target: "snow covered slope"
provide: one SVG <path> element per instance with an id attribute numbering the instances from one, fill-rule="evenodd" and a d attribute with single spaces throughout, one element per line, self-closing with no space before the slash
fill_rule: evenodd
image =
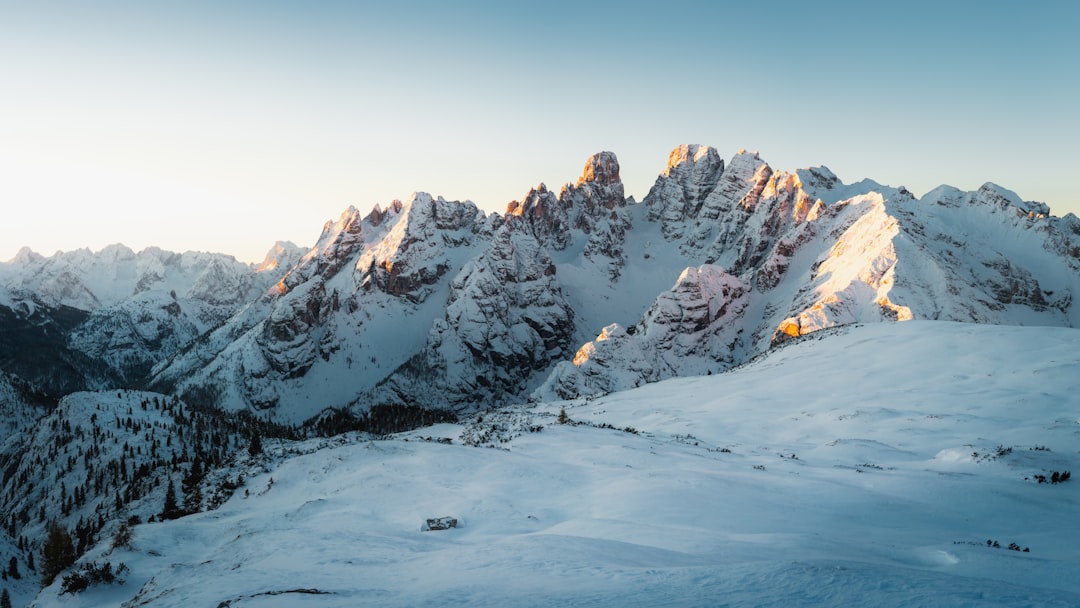
<path id="1" fill-rule="evenodd" d="M 44 560 L 42 552 L 51 521 L 70 531 L 74 550 L 79 555 L 102 539 L 110 538 L 117 528 L 132 517 L 146 521 L 161 515 L 167 487 L 172 483 L 180 504 L 193 509 L 213 502 L 228 489 L 206 477 L 207 492 L 201 495 L 189 489 L 191 479 L 203 480 L 205 474 L 248 443 L 250 435 L 272 436 L 274 429 L 245 417 L 190 409 L 175 397 L 138 391 L 79 392 L 64 397 L 59 404 L 44 402 L 23 381 L 0 374 L 0 521 L 0 556 L 6 569 L 14 557 L 25 580 L 9 585 L 11 593 L 32 594 L 39 590 Z M 4 544 L 9 540 L 17 548 L 5 553 Z"/>
<path id="2" fill-rule="evenodd" d="M 490 606 L 724 605 L 739 606 L 1080 606 L 1078 567 L 1080 482 L 1038 483 L 1037 477 L 1077 469 L 1080 430 L 1078 329 L 915 322 L 846 327 L 792 341 L 726 374 L 666 381 L 600 398 L 492 411 L 461 425 L 443 425 L 376 442 L 357 436 L 268 445 L 264 471 L 247 464 L 246 485 L 219 509 L 174 521 L 136 526 L 131 549 L 98 545 L 83 560 L 130 566 L 124 585 L 94 586 L 81 594 L 58 595 L 59 583 L 42 591 L 33 606 L 413 606 L 417 605 Z M 459 528 L 422 532 L 426 518 L 454 516 Z M 570 421 L 558 424 L 560 408 Z"/>

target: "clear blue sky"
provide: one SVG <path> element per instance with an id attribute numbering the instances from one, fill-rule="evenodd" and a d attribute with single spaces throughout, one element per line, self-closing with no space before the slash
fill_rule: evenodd
<path id="1" fill-rule="evenodd" d="M 541 181 L 555 188 L 576 178 L 587 155 L 605 149 L 618 153 L 628 193 L 642 199 L 676 144 L 699 143 L 716 146 L 726 158 L 741 148 L 756 150 L 778 170 L 826 164 L 847 183 L 866 177 L 922 193 L 944 182 L 970 190 L 990 180 L 1048 204 L 1054 214 L 1080 213 L 1080 199 L 1073 184 L 1080 159 L 1080 2 L 533 2 L 522 8 L 511 2 L 0 2 L 0 260 L 10 259 L 23 244 L 43 253 L 122 242 L 129 246 L 220 251 L 256 262 L 277 239 L 311 245 L 325 222 L 352 204 L 364 210 L 422 190 L 497 211 Z"/>

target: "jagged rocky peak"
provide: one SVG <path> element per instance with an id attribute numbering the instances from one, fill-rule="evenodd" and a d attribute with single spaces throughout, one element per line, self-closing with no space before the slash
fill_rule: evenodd
<path id="1" fill-rule="evenodd" d="M 629 389 L 642 384 L 680 375 L 702 374 L 729 367 L 737 360 L 739 330 L 737 323 L 744 315 L 750 301 L 750 289 L 741 281 L 714 264 L 685 268 L 671 289 L 661 294 L 637 324 L 626 328 L 616 324 L 607 325 L 596 339 L 582 346 L 571 361 L 561 361 L 532 397 L 539 399 L 565 399 Z"/>
<path id="2" fill-rule="evenodd" d="M 988 207 L 1001 211 L 1012 208 L 1020 215 L 1027 215 L 1034 218 L 1050 217 L 1050 209 L 1045 203 L 1029 201 L 1023 201 L 1015 192 L 988 181 L 976 191 L 972 192 L 964 191 L 949 185 L 942 185 L 926 193 L 921 200 L 926 203 L 931 203 L 941 207 L 957 208 L 967 205 L 974 205 Z"/>
<path id="3" fill-rule="evenodd" d="M 377 203 L 373 208 L 369 215 L 364 218 L 371 226 L 377 227 L 383 223 L 388 217 L 392 217 L 400 212 L 404 205 L 399 199 L 394 199 L 385 211 Z"/>
<path id="4" fill-rule="evenodd" d="M 761 198 L 772 202 L 773 214 L 776 220 L 789 220 L 795 223 L 801 223 L 809 219 L 813 219 L 820 211 L 823 204 L 820 197 L 814 196 L 818 190 L 808 191 L 805 187 L 799 171 L 792 173 L 780 171 L 773 173 L 761 193 Z M 827 179 L 815 179 L 816 175 L 806 171 L 807 177 L 812 180 L 812 187 L 824 189 L 830 189 L 823 182 L 827 183 Z M 840 184 L 834 175 L 832 185 Z"/>
<path id="5" fill-rule="evenodd" d="M 508 204 L 505 220 L 513 230 L 525 232 L 552 249 L 561 250 L 584 233 L 587 255 L 600 254 L 613 260 L 622 258 L 621 243 L 630 224 L 625 209 L 628 202 L 624 195 L 624 187 L 620 177 L 618 161 L 614 153 L 605 151 L 592 155 L 586 162 L 582 174 L 575 184 L 567 183 L 556 196 L 543 183 L 532 189 L 523 199 Z"/>
<path id="6" fill-rule="evenodd" d="M 715 148 L 696 144 L 682 144 L 673 149 L 669 155 L 668 164 L 662 175 L 684 181 L 693 176 L 695 182 L 711 182 L 715 185 L 715 179 L 724 170 L 724 162 Z M 705 179 L 700 178 L 705 175 Z"/>
<path id="7" fill-rule="evenodd" d="M 432 291 L 431 286 L 440 280 L 453 266 L 448 256 L 452 249 L 470 245 L 476 233 L 486 230 L 485 214 L 471 202 L 448 201 L 441 197 L 435 198 L 425 193 L 415 193 L 395 215 L 393 223 L 384 223 L 385 234 L 364 251 L 355 263 L 356 284 L 365 291 L 377 289 L 395 297 L 402 297 L 417 303 L 423 301 Z"/>
<path id="8" fill-rule="evenodd" d="M 670 153 L 667 166 L 657 179 L 644 201 L 649 209 L 649 220 L 661 222 L 666 237 L 674 238 L 681 237 L 684 227 L 678 224 L 688 218 L 697 217 L 705 203 L 706 197 L 714 191 L 724 171 L 725 164 L 714 147 L 684 144 L 677 147 Z"/>
<path id="9" fill-rule="evenodd" d="M 286 293 L 318 274 L 324 277 L 334 275 L 363 244 L 363 221 L 358 210 L 350 205 L 342 214 L 337 221 L 328 221 L 324 226 L 321 234 L 315 246 L 300 258 L 299 262 L 279 282 L 276 289 L 279 294 Z"/>
<path id="10" fill-rule="evenodd" d="M 1033 217 L 1047 217 L 1050 213 L 1049 207 L 1045 203 L 1030 201 L 1024 201 L 1014 192 L 991 182 L 986 182 L 975 192 L 975 201 L 979 203 L 995 205 L 1003 210 L 1009 207 L 1015 207 L 1020 213 L 1029 215 Z"/>
<path id="11" fill-rule="evenodd" d="M 350 205 L 341 215 L 337 221 L 329 221 L 325 223 L 321 234 L 314 248 L 306 255 L 305 259 L 326 255 L 353 241 L 362 231 L 363 221 L 358 210 Z"/>
<path id="12" fill-rule="evenodd" d="M 228 264 L 217 258 L 210 260 L 203 271 L 196 278 L 192 286 L 185 295 L 188 298 L 199 300 L 212 304 L 224 304 L 241 305 L 248 294 L 251 283 L 251 276 L 245 272 L 239 272 L 238 264 Z"/>
<path id="13" fill-rule="evenodd" d="M 564 248 L 570 240 L 569 225 L 569 217 L 565 208 L 561 205 L 557 196 L 542 183 L 530 191 L 521 201 L 512 201 L 507 205 L 506 218 L 512 228 L 524 230 L 542 242 L 560 250 Z"/>
<path id="14" fill-rule="evenodd" d="M 433 235 L 436 230 L 444 232 L 443 239 L 457 240 L 454 236 L 445 233 L 458 231 L 471 232 L 484 218 L 484 213 L 470 201 L 449 201 L 440 196 L 436 197 L 424 192 L 415 192 L 396 214 L 401 216 L 390 232 L 399 232 L 403 239 L 398 245 L 406 248 L 416 240 Z"/>
<path id="15" fill-rule="evenodd" d="M 529 191 L 527 195 L 520 201 L 516 200 L 510 201 L 507 206 L 506 215 L 518 217 L 540 217 L 546 215 L 550 209 L 557 205 L 557 199 L 544 183 L 540 183 Z"/>
<path id="16" fill-rule="evenodd" d="M 616 208 L 625 206 L 626 200 L 617 157 L 613 152 L 604 151 L 593 155 L 586 162 L 581 176 L 574 185 L 567 184 L 560 193 L 559 199 L 563 206 L 576 210 L 574 223 L 576 227 L 587 229 L 587 221 L 583 221 L 583 216 L 598 217 Z"/>
<path id="17" fill-rule="evenodd" d="M 504 395 L 522 393 L 532 375 L 572 352 L 573 310 L 565 300 L 547 249 L 529 233 L 505 225 L 495 230 L 489 248 L 467 263 L 452 281 L 444 318 L 434 322 L 428 336 L 426 352 L 409 362 L 385 383 L 375 398 L 411 401 L 422 399 L 460 408 L 472 407 L 478 400 L 490 402 Z"/>
<path id="18" fill-rule="evenodd" d="M 578 187 L 587 182 L 601 185 L 621 185 L 620 170 L 619 164 L 615 153 L 608 151 L 602 151 L 592 156 L 586 161 L 582 175 L 577 182 Z"/>
<path id="19" fill-rule="evenodd" d="M 134 251 L 128 247 L 120 243 L 115 243 L 105 247 L 98 252 L 97 257 L 101 260 L 107 263 L 117 263 L 134 259 L 136 255 Z"/>
<path id="20" fill-rule="evenodd" d="M 821 198 L 824 193 L 834 190 L 843 183 L 828 167 L 822 166 L 800 169 L 795 172 L 798 187 L 808 194 L 808 196 L 815 198 Z"/>
<path id="21" fill-rule="evenodd" d="M 593 207 L 599 198 L 599 206 L 608 210 L 625 205 L 624 190 L 620 175 L 620 168 L 616 155 L 609 151 L 602 151 L 587 158 L 582 174 L 574 185 L 567 184 L 556 198 L 542 182 L 534 188 L 520 201 L 511 201 L 507 207 L 506 216 L 541 218 L 545 217 L 549 218 L 560 211 L 560 207 L 571 207 L 575 199 L 584 199 Z"/>

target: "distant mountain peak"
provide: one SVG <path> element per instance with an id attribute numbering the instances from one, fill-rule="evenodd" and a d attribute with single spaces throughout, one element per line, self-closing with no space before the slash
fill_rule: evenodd
<path id="1" fill-rule="evenodd" d="M 268 251 L 264 257 L 263 261 L 256 267 L 256 272 L 262 273 L 272 271 L 282 267 L 287 268 L 291 267 L 307 249 L 298 246 L 290 241 L 277 241 Z"/>
<path id="2" fill-rule="evenodd" d="M 38 263 L 44 261 L 45 257 L 42 255 L 35 252 L 28 246 L 23 246 L 9 262 L 15 265 L 25 265 L 33 263 Z"/>

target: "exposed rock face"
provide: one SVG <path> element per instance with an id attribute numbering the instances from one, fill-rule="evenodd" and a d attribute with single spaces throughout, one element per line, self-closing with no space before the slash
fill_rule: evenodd
<path id="1" fill-rule="evenodd" d="M 626 232 L 632 225 L 625 208 L 628 201 L 624 198 L 624 188 L 619 176 L 619 166 L 614 154 L 610 152 L 602 152 L 589 158 L 582 174 L 575 185 L 566 185 L 559 194 L 560 204 L 570 212 L 570 225 L 588 237 L 582 254 L 591 257 L 602 257 L 605 261 L 611 280 L 618 280 L 625 262 L 624 244 Z"/>
<path id="2" fill-rule="evenodd" d="M 565 249 L 572 237 L 569 212 L 554 193 L 548 190 L 544 184 L 540 184 L 532 190 L 520 201 L 513 201 L 508 204 L 505 220 L 518 230 L 530 234 L 538 241 L 555 250 Z"/>
<path id="3" fill-rule="evenodd" d="M 302 257 L 297 264 L 286 273 L 278 285 L 277 291 L 284 295 L 300 285 L 310 280 L 324 280 L 340 271 L 350 259 L 363 246 L 363 221 L 358 210 L 351 205 L 336 222 L 326 222 L 315 246 Z"/>
<path id="4" fill-rule="evenodd" d="M 615 206 L 624 204 L 623 197 L 623 188 L 620 176 L 620 168 L 616 156 L 613 152 L 605 151 L 596 154 L 587 159 L 583 172 L 577 183 L 578 188 L 587 183 L 592 184 L 600 188 L 610 188 L 608 196 L 611 198 L 603 204 L 609 209 Z"/>
<path id="5" fill-rule="evenodd" d="M 452 278 L 490 242 L 493 223 L 471 203 L 453 202 L 418 192 L 405 202 L 395 201 L 385 209 L 377 207 L 364 217 L 352 207 L 335 222 L 327 223 L 316 246 L 306 253 L 273 289 L 206 338 L 200 345 L 156 372 L 156 386 L 183 388 L 207 385 L 224 387 L 217 398 L 227 408 L 253 407 L 296 419 L 305 418 L 328 406 L 342 407 L 361 395 L 370 394 L 375 385 L 423 349 L 429 328 L 444 312 Z"/>
<path id="6" fill-rule="evenodd" d="M 424 394 L 427 402 L 458 409 L 471 407 L 477 402 L 497 402 L 509 395 L 519 395 L 528 387 L 532 376 L 570 353 L 574 333 L 573 312 L 562 296 L 552 261 L 545 250 L 531 234 L 514 231 L 507 223 L 496 230 L 490 247 L 480 256 L 467 264 L 453 281 L 444 318 L 433 323 L 425 349 L 385 381 L 375 393 L 383 400 L 412 400 Z"/>
<path id="7" fill-rule="evenodd" d="M 707 198 L 716 188 L 717 183 L 724 171 L 724 162 L 714 148 L 706 146 L 690 145 L 681 145 L 670 153 L 667 167 L 657 180 L 645 199 L 649 205 L 649 220 L 661 223 L 664 236 L 669 239 L 681 238 L 688 227 L 686 219 L 695 219 L 701 214 Z"/>
<path id="8" fill-rule="evenodd" d="M 740 329 L 738 325 L 749 303 L 749 289 L 738 279 L 711 265 L 685 269 L 669 292 L 660 295 L 638 324 L 625 329 L 617 324 L 607 325 L 597 339 L 579 348 L 572 362 L 561 362 L 537 394 L 565 399 L 628 389 L 674 376 L 702 374 L 734 365 Z"/>
<path id="9" fill-rule="evenodd" d="M 355 265 L 359 274 L 358 283 L 364 290 L 378 289 L 390 295 L 420 303 L 432 293 L 432 288 L 452 267 L 446 258 L 448 250 L 471 245 L 475 233 L 483 229 L 484 215 L 471 203 L 450 202 L 441 198 L 433 199 L 427 194 L 417 194 L 400 212 L 402 216 L 390 231 L 373 246 L 366 248 Z"/>

